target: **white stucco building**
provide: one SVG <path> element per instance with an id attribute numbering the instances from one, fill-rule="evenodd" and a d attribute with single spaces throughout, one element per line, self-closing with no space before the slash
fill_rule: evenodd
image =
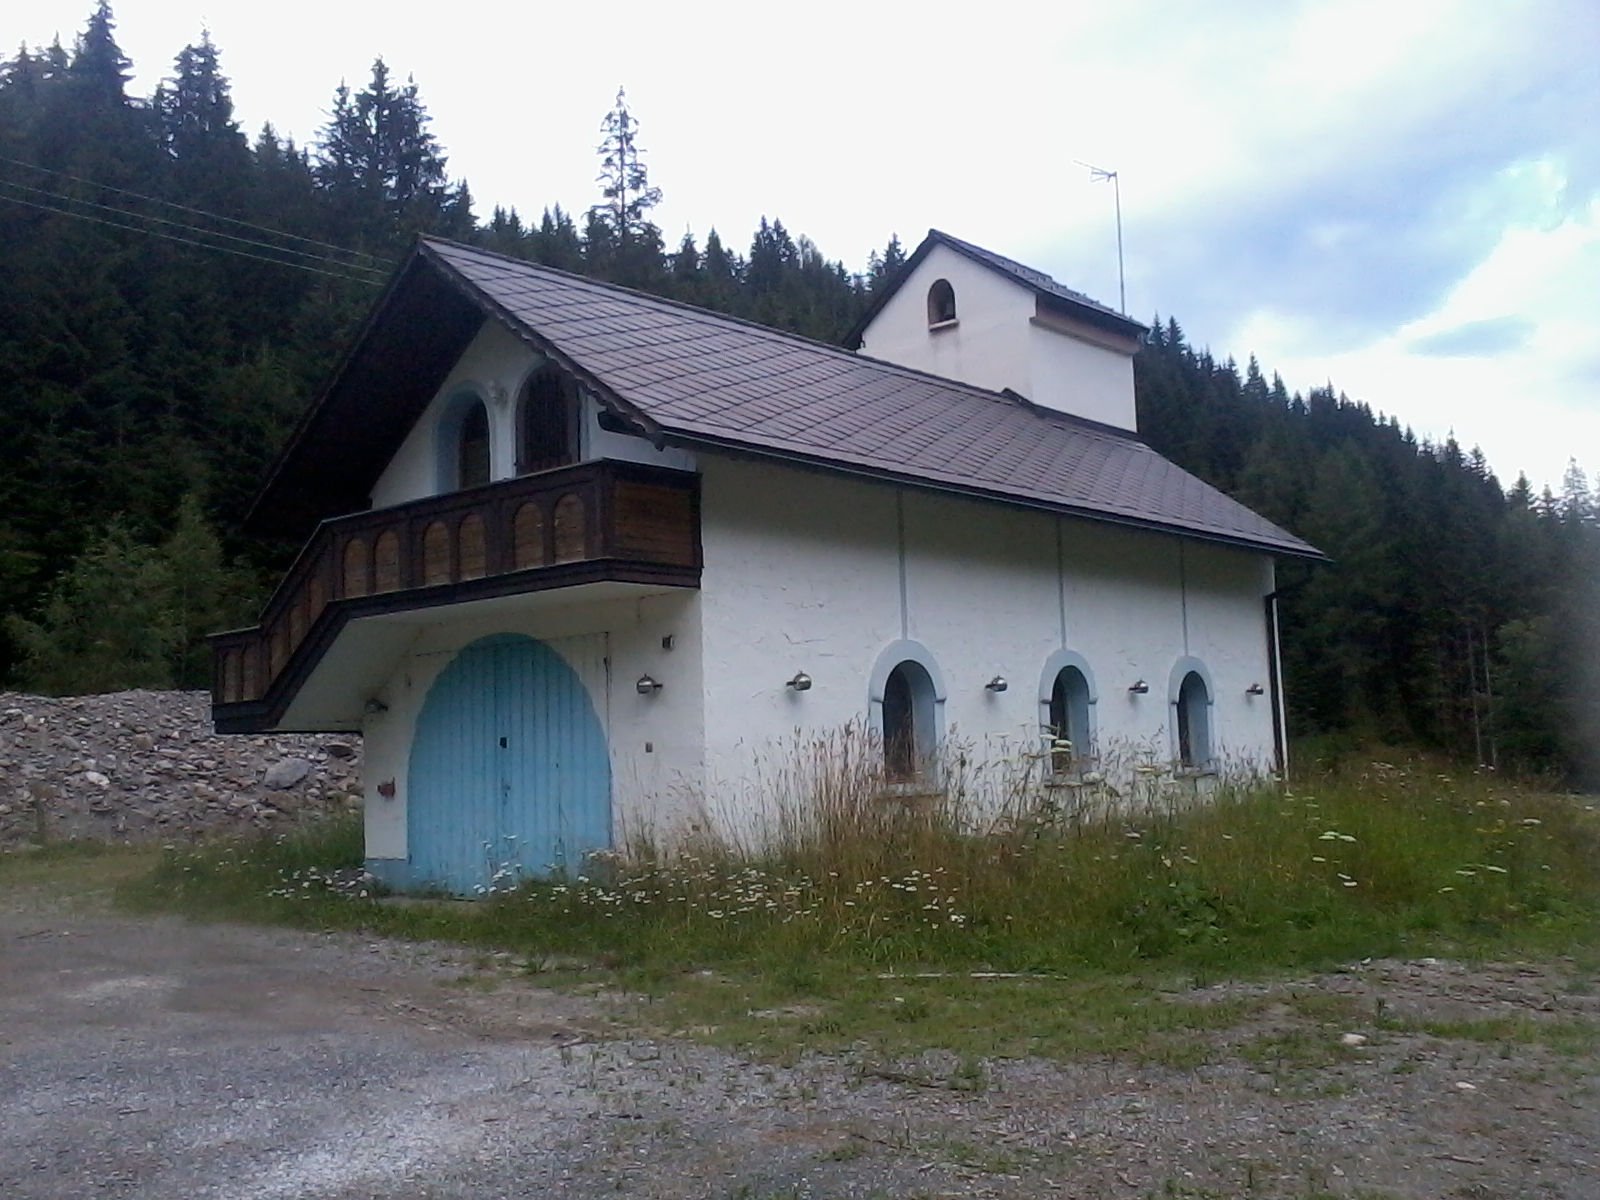
<path id="1" fill-rule="evenodd" d="M 257 628 L 217 637 L 216 719 L 221 730 L 361 730 L 366 740 L 368 865 L 392 884 L 472 891 L 503 875 L 572 865 L 637 824 L 668 829 L 697 805 L 740 794 L 759 761 L 794 738 L 864 721 L 883 736 L 886 775 L 904 788 L 926 778 L 939 745 L 1063 742 L 1053 769 L 1081 773 L 1107 745 L 1134 747 L 1196 774 L 1224 758 L 1270 770 L 1282 757 L 1282 704 L 1272 616 L 1273 558 L 1318 552 L 1159 457 L 1136 437 L 1132 366 L 1143 327 L 1014 262 L 932 232 L 855 331 L 860 354 L 451 243 L 421 241 L 277 465 L 251 515 L 256 529 L 307 540 Z"/>

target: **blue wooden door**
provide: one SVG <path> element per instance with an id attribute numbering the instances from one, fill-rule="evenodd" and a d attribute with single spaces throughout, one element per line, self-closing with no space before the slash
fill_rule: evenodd
<path id="1" fill-rule="evenodd" d="M 468 895 L 511 886 L 522 876 L 582 871 L 584 854 L 609 846 L 611 838 L 611 777 L 606 737 L 583 682 L 562 656 L 540 641 L 521 635 L 498 635 L 478 640 L 463 649 L 431 686 L 419 716 L 409 759 L 408 830 L 411 876 L 420 884 Z"/>

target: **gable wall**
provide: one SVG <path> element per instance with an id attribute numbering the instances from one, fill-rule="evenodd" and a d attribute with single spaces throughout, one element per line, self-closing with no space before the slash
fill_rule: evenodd
<path id="1" fill-rule="evenodd" d="M 1036 404 L 1125 429 L 1136 429 L 1132 356 L 1063 330 L 1064 320 L 1035 321 L 1038 300 L 1031 290 L 943 245 L 936 245 L 883 307 L 863 334 L 862 354 L 997 391 L 1010 388 Z M 926 298 L 933 282 L 948 279 L 955 293 L 957 320 L 952 327 L 929 329 Z"/>
<path id="2" fill-rule="evenodd" d="M 891 643 L 908 638 L 926 648 L 945 680 L 944 731 L 971 745 L 980 759 L 995 759 L 1040 744 L 1039 689 L 1047 658 L 1062 648 L 1082 654 L 1095 676 L 1097 743 L 1109 766 L 1129 766 L 1141 753 L 1167 763 L 1175 754 L 1168 686 L 1174 667 L 1188 656 L 1201 661 L 1212 679 L 1214 740 L 1223 760 L 1271 769 L 1273 746 L 1270 695 L 1247 696 L 1251 683 L 1270 684 L 1262 598 L 1272 587 L 1270 558 L 1246 551 L 863 481 L 703 455 L 703 630 L 708 789 L 751 819 L 750 780 L 783 756 L 799 731 L 815 735 L 867 717 L 872 670 Z M 813 689 L 797 693 L 784 685 L 799 670 L 813 677 Z M 1003 693 L 984 688 L 998 674 L 1009 682 Z M 1141 677 L 1150 688 L 1143 696 L 1127 691 Z"/>
<path id="3" fill-rule="evenodd" d="M 439 449 L 442 421 L 454 398 L 466 391 L 488 401 L 491 443 L 491 480 L 511 478 L 516 474 L 517 401 L 526 378 L 545 360 L 496 322 L 487 322 L 451 371 L 376 483 L 372 493 L 372 507 L 381 508 L 439 494 Z M 584 393 L 580 446 L 581 459 L 606 458 L 694 469 L 694 455 L 675 449 L 658 450 L 644 439 L 602 430 L 597 423 L 600 407 L 596 400 Z"/>
<path id="4" fill-rule="evenodd" d="M 437 437 L 441 418 L 450 400 L 462 391 L 470 391 L 487 400 L 497 386 L 507 398 L 513 396 L 537 360 L 533 352 L 496 322 L 486 322 L 446 379 L 372 489 L 372 507 L 381 508 L 439 494 Z M 515 471 L 515 437 L 513 404 L 489 402 L 492 479 L 509 478 Z"/>
<path id="5" fill-rule="evenodd" d="M 863 333 L 861 354 L 997 391 L 1009 388 L 1031 398 L 1032 388 L 1028 322 L 1034 311 L 1034 296 L 1026 288 L 941 245 L 936 245 L 891 297 Z M 930 332 L 926 299 L 931 285 L 940 278 L 949 280 L 955 293 L 957 323 L 952 327 Z"/>

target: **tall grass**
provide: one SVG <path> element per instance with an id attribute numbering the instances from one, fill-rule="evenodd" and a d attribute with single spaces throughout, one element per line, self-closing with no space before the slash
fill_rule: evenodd
<path id="1" fill-rule="evenodd" d="M 981 761 L 956 749 L 947 757 L 938 786 L 912 787 L 884 780 L 873 735 L 854 727 L 794 744 L 773 758 L 760 786 L 759 824 L 700 821 L 694 835 L 670 840 L 633 836 L 621 852 L 595 857 L 581 877 L 525 885 L 474 904 L 393 907 L 351 893 L 359 852 L 347 828 L 333 827 L 322 838 L 172 855 L 142 893 L 147 902 L 268 912 L 279 919 L 445 937 L 543 954 L 576 954 L 645 967 L 828 962 L 1052 973 L 1162 963 L 1220 970 L 1303 964 L 1405 951 L 1555 947 L 1593 936 L 1600 911 L 1600 840 L 1594 818 L 1577 800 L 1401 759 L 1312 774 L 1285 787 L 1223 780 L 1198 804 L 1193 784 L 1147 768 L 1120 794 L 1094 778 L 1053 786 L 1035 755 Z"/>

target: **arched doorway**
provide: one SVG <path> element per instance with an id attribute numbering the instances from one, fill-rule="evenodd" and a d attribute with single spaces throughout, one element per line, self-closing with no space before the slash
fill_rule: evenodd
<path id="1" fill-rule="evenodd" d="M 510 885 L 522 876 L 581 871 L 585 854 L 611 845 L 611 781 L 607 739 L 582 681 L 562 657 L 544 643 L 523 635 L 494 635 L 466 646 L 432 684 L 418 718 L 410 756 L 408 795 L 408 847 L 413 879 L 464 896 Z"/>

